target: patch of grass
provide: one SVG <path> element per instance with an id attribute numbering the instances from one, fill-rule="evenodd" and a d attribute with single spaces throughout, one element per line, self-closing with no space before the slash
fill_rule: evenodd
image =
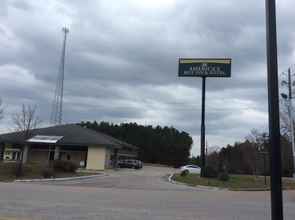
<path id="1" fill-rule="evenodd" d="M 194 174 L 190 174 L 186 176 L 182 176 L 178 174 L 173 175 L 173 180 L 187 184 L 191 186 L 206 186 L 222 188 L 227 188 L 231 190 L 269 190 L 270 186 L 270 179 L 271 178 L 267 177 L 267 183 L 265 186 L 264 181 L 264 177 L 259 176 L 243 175 L 231 175 L 228 181 L 221 181 L 216 178 L 202 178 L 198 175 Z M 283 178 L 283 188 L 286 189 L 295 189 L 295 181 L 289 178 Z"/>

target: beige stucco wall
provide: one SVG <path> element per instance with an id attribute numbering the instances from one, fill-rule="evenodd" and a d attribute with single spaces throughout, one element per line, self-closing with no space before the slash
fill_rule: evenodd
<path id="1" fill-rule="evenodd" d="M 104 147 L 94 146 L 90 146 L 88 147 L 87 162 L 87 169 L 96 170 L 104 170 L 105 168 L 106 154 L 106 150 Z"/>

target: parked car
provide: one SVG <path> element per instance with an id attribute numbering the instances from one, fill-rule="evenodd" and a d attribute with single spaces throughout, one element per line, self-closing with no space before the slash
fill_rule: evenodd
<path id="1" fill-rule="evenodd" d="M 118 166 L 121 168 L 128 168 L 141 169 L 143 166 L 142 162 L 138 160 L 132 159 L 127 159 L 125 160 L 119 160 L 118 162 Z"/>
<path id="2" fill-rule="evenodd" d="M 180 169 L 181 172 L 184 172 L 185 171 L 192 174 L 200 174 L 201 170 L 202 169 L 198 166 L 196 165 L 184 165 L 186 166 L 182 166 Z"/>

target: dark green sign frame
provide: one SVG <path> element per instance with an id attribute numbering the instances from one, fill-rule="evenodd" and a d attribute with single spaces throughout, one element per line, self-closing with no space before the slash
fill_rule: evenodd
<path id="1" fill-rule="evenodd" d="M 203 58 L 199 59 L 193 58 L 180 58 L 179 61 L 179 69 L 178 73 L 179 77 L 231 77 L 231 59 L 222 59 L 218 58 L 216 59 L 208 58 L 210 59 Z"/>

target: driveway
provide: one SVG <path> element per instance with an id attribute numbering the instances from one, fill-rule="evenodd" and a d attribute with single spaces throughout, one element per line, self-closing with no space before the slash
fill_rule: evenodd
<path id="1" fill-rule="evenodd" d="M 86 180 L 43 183 L 0 183 L 0 217 L 7 217 L 19 219 L 38 219 L 42 220 L 53 219 L 87 219 L 110 220 L 133 220 L 137 219 L 144 220 L 216 220 L 263 220 L 270 219 L 269 200 L 269 192 L 239 192 L 217 191 L 200 190 L 180 185 L 170 184 L 162 177 L 174 170 L 159 167 L 146 167 L 142 170 L 136 171 L 132 170 L 110 171 L 108 175 Z M 295 218 L 295 193 L 290 191 L 284 194 L 285 208 L 285 219 L 290 220 Z"/>
<path id="2" fill-rule="evenodd" d="M 163 167 L 149 166 L 145 166 L 144 168 L 139 170 L 127 169 L 121 169 L 117 171 L 111 170 L 107 170 L 104 175 L 89 179 L 75 180 L 56 182 L 51 182 L 39 183 L 42 184 L 51 185 L 74 186 L 86 187 L 107 188 L 136 190 L 174 190 L 186 190 L 184 191 L 193 190 L 197 190 L 192 188 L 181 185 L 172 184 L 167 181 L 168 175 L 177 171 L 177 170 L 171 168 Z"/>

